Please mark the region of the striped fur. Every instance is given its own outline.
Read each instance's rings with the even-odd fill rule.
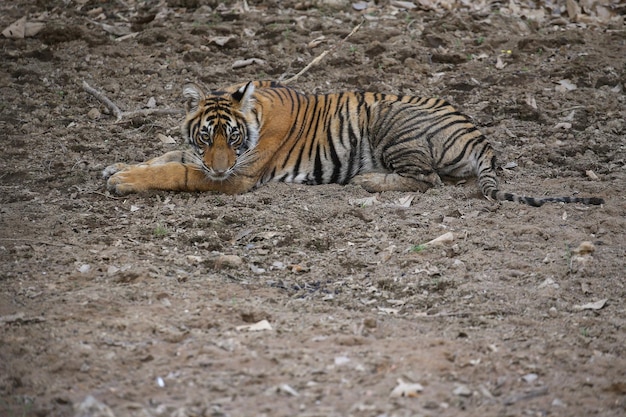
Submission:
[[[487,139],[467,118],[442,99],[353,92],[322,95],[307,95],[273,82],[253,82],[205,95],[196,85],[185,86],[183,93],[187,101],[187,115],[181,132],[193,149],[189,151],[173,151],[139,165],[115,164],[104,170],[109,189],[119,194],[155,189],[185,191],[215,191],[233,194],[246,192],[270,181],[277,181],[308,184],[355,183],[372,192],[395,190],[402,191],[421,191],[442,184],[441,178],[458,178],[477,177],[482,194],[492,200],[517,202],[539,207],[547,202],[581,203],[598,205],[604,202],[601,198],[550,197],[542,198],[526,197],[500,191],[495,170],[496,165],[494,151]]]

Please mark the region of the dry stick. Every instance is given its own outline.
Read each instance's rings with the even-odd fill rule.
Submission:
[[[82,84],[83,90],[92,95],[99,101],[103,103],[116,117],[118,122],[122,117],[122,112],[117,105],[116,105],[102,93],[98,91],[92,87],[84,80]]]
[[[318,56],[314,59],[298,73],[294,76],[288,79],[281,82],[283,84],[288,84],[298,80],[300,76],[307,72],[311,68],[316,65],[329,53],[334,51],[359,30],[362,25],[364,21],[361,21],[349,34],[336,44],[329,49],[324,51]]]
[[[138,116],[163,115],[174,115],[183,114],[182,110],[166,108],[167,109],[143,109],[125,112],[121,111],[118,106],[102,93],[92,87],[85,81],[83,81],[82,86],[84,91],[94,96],[99,101],[105,105],[116,117],[116,122],[121,121],[124,117],[130,118]]]

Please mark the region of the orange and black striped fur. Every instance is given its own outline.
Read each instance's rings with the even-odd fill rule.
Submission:
[[[602,198],[547,197],[543,198],[524,197],[500,191],[496,176],[494,151],[487,139],[467,118],[442,99],[354,92],[320,95],[304,95],[291,88],[272,82],[252,82],[205,95],[196,85],[186,85],[183,92],[187,102],[187,116],[181,131],[193,149],[185,151],[173,151],[138,165],[115,164],[106,168],[103,173],[112,192],[123,194],[147,190],[212,191],[234,194],[247,192],[267,182],[278,181],[308,184],[355,183],[372,192],[392,190],[405,191],[421,191],[442,184],[441,177],[467,178],[476,176],[483,195],[491,200],[505,200],[540,206],[547,202],[602,204]]]

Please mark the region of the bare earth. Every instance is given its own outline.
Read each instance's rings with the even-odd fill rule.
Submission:
[[[0,2],[0,24],[2,29],[23,16],[46,22],[43,30],[33,37],[0,40],[0,140],[0,415],[5,416],[562,416],[622,416],[626,414],[626,98],[626,34],[622,18],[603,24],[574,24],[565,16],[535,21],[502,12],[439,11],[416,8],[408,11],[383,5],[357,12],[349,3],[337,6],[303,2],[252,1],[225,7],[214,1],[42,1]],[[113,162],[138,162],[182,146],[177,115],[133,116],[117,122],[107,107],[81,88],[84,79],[127,112],[148,107],[182,109],[181,89],[191,80],[213,89],[249,80],[289,78],[343,39],[366,16],[364,26],[291,85],[308,93],[358,89],[446,98],[471,117],[491,139],[500,154],[502,189],[524,194],[598,196],[607,200],[603,206],[549,204],[539,208],[484,200],[472,181],[413,194],[389,192],[374,196],[355,186],[308,186],[273,184],[244,195],[153,193],[118,198],[107,193],[100,171]],[[88,396],[94,396],[101,411],[75,411]],[[419,246],[450,231],[454,240],[440,245]],[[109,31],[122,24],[132,36],[120,39]],[[251,58],[263,60],[232,70],[234,61]],[[421,384],[396,396],[398,383]],[[263,319],[272,328],[253,331]]]

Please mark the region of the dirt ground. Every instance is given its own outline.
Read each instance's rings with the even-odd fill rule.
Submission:
[[[569,18],[563,1],[559,10],[505,8],[507,1],[473,8],[427,7],[429,2],[365,3],[261,0],[223,5],[215,1],[53,1],[0,2],[0,26],[4,28],[23,16],[45,25],[38,34],[20,39],[0,38],[0,140],[0,416],[522,416],[626,416],[626,98],[626,38],[623,3],[604,21]],[[490,138],[500,154],[502,189],[525,194],[599,196],[607,201],[603,206],[549,204],[537,209],[511,203],[494,204],[482,198],[473,182],[444,186],[422,194],[388,193],[373,196],[356,186],[308,186],[275,184],[238,196],[157,192],[120,198],[107,193],[100,171],[113,162],[138,162],[181,146],[178,115],[125,116],[117,123],[109,109],[80,86],[85,80],[124,110],[182,108],[181,86],[192,80],[212,89],[254,79],[285,79],[297,73],[326,49],[332,51],[292,85],[306,92],[328,92],[355,89],[445,97],[473,119]],[[440,245],[422,245],[450,231],[453,240]],[[234,62],[252,58],[257,61],[233,70]],[[364,24],[351,38],[340,42],[362,20]]]

